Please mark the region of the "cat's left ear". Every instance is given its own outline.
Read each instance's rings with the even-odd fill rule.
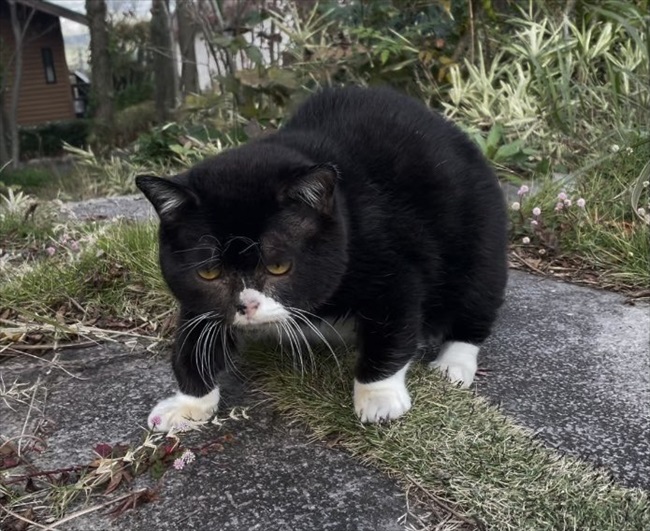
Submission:
[[[194,194],[181,185],[169,179],[147,175],[140,175],[136,177],[136,185],[144,194],[154,207],[161,220],[173,220],[182,207],[186,206],[194,201]]]
[[[322,213],[329,213],[333,210],[334,194],[339,174],[337,169],[333,164],[327,163],[312,166],[295,178],[292,181],[282,192],[281,196],[294,200],[300,201]]]

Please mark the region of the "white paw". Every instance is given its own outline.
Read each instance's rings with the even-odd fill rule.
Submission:
[[[408,411],[411,407],[411,400],[405,384],[405,377],[408,365],[391,377],[378,381],[365,384],[354,380],[354,402],[355,410],[361,421],[365,423],[376,423],[382,421],[396,419]]]
[[[460,384],[460,387],[467,388],[472,384],[477,370],[477,359],[479,347],[467,343],[459,342],[451,342],[443,345],[437,359],[430,363],[430,367],[439,369],[446,374],[449,380],[453,383]]]
[[[209,394],[202,397],[195,397],[181,393],[180,392],[173,396],[159,402],[153,409],[148,418],[148,426],[156,431],[167,432],[174,428],[178,429],[186,426],[207,421],[217,410],[219,399],[219,388],[212,390]]]

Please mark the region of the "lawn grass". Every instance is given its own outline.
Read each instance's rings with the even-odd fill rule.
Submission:
[[[166,318],[173,317],[173,300],[164,285],[157,262],[157,230],[156,225],[124,221],[111,224],[91,224],[78,234],[79,252],[73,253],[62,244],[52,256],[40,252],[36,258],[17,267],[11,273],[5,272],[0,285],[0,314],[7,311],[15,321],[25,320],[31,322],[42,320],[49,323],[54,316],[60,324],[86,324],[90,322],[99,326],[139,327],[154,332]]]
[[[650,501],[646,493],[621,487],[580,461],[566,457],[544,447],[487,402],[470,391],[454,388],[439,375],[423,367],[417,367],[411,372],[408,385],[413,399],[413,409],[403,418],[383,426],[361,424],[353,411],[351,381],[351,356],[344,359],[342,372],[330,357],[302,375],[293,369],[290,361],[269,354],[268,350],[259,349],[250,351],[247,358],[255,372],[257,382],[273,399],[278,408],[289,417],[307,425],[317,438],[333,440],[357,457],[400,479],[405,485],[416,486],[452,506],[467,518],[474,521],[477,529],[512,530],[546,530],[617,531],[650,529]]]

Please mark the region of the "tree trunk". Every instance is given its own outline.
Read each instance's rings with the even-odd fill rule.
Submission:
[[[22,81],[23,65],[23,52],[24,38],[28,27],[35,10],[31,11],[22,28],[18,15],[15,0],[9,0],[10,16],[15,45],[15,50],[13,58],[13,79],[11,97],[11,107],[8,113],[8,121],[10,152],[11,164],[13,168],[17,168],[20,160],[20,144],[18,120],[18,111]],[[4,134],[4,127],[0,128]]]
[[[178,38],[182,64],[180,87],[183,95],[199,92],[198,72],[196,60],[196,51],[195,47],[196,31],[196,25],[194,19],[193,4],[192,0],[177,0],[177,8]]]
[[[90,52],[92,101],[95,107],[94,118],[95,134],[98,142],[104,145],[109,142],[112,136],[114,121],[114,93],[112,68],[109,51],[109,42],[107,24],[107,10],[105,0],[85,0],[86,10],[89,23],[90,37]]]
[[[0,169],[2,169],[6,163],[10,160],[9,154],[8,143],[8,139],[5,127],[9,120],[6,120],[4,91],[0,88]]]
[[[154,89],[155,109],[160,122],[168,120],[172,111],[175,107],[176,103],[175,87],[176,83],[176,68],[172,46],[171,31],[168,14],[168,5],[166,0],[152,0],[151,17],[151,42],[153,49]]]

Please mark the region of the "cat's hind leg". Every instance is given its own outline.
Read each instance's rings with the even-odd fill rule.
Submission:
[[[430,363],[430,367],[437,369],[445,373],[450,381],[457,384],[464,388],[471,386],[474,380],[478,365],[478,356],[481,345],[489,335],[495,316],[496,311],[489,311],[486,315],[457,318],[448,331],[444,334],[441,348],[436,359]]]
[[[477,368],[477,361],[479,349],[477,345],[461,341],[452,341],[444,342],[436,359],[430,363],[430,367],[437,369],[445,373],[450,381],[458,384],[462,387],[468,387],[473,383]]]
[[[220,395],[219,388],[216,380],[218,373],[224,369],[226,359],[232,355],[236,345],[229,332],[218,322],[206,315],[196,315],[182,313],[172,355],[172,367],[180,390],[176,394],[161,401],[154,407],[148,417],[148,427],[158,431],[169,431],[170,429],[207,421],[217,412]]]

